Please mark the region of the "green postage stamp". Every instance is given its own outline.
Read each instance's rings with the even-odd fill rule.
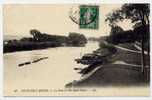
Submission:
[[[99,7],[97,6],[83,5],[82,5],[79,7],[80,11],[80,21],[79,25],[80,29],[98,29],[99,25],[99,21],[98,23],[99,19]]]

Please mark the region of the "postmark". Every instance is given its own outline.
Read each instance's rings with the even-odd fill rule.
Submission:
[[[69,15],[70,19],[75,23],[78,24],[80,29],[98,29],[99,24],[98,20],[99,22],[99,6],[91,5],[82,5],[78,6],[75,6],[71,7]]]

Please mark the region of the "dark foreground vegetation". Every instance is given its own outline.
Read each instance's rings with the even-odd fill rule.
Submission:
[[[137,27],[133,30],[124,31],[120,32],[117,32],[117,34],[112,34],[107,38],[107,42],[114,44],[125,43],[131,43],[136,41],[141,42],[141,39],[144,39],[144,41],[143,41],[145,45],[145,46],[149,46],[145,43],[148,43],[149,41],[149,34],[150,36],[149,31],[150,33],[149,25],[144,25],[146,26],[141,26]],[[150,47],[143,47],[148,50],[149,48]]]
[[[67,87],[76,86],[84,86],[88,87],[93,86],[128,86],[132,85],[134,86],[149,85],[150,79],[150,37],[149,14],[150,10],[149,8],[149,4],[125,4],[119,9],[114,11],[108,15],[106,20],[104,21],[108,21],[111,28],[111,30],[110,35],[105,38],[100,38],[100,48],[97,50],[89,54],[84,55],[81,59],[76,59],[77,63],[87,64],[89,66],[82,69],[78,69],[82,75],[90,74],[91,76],[88,77],[83,80],[75,81],[70,83],[66,85]],[[125,31],[119,25],[118,27],[117,22],[122,21],[125,19],[129,19],[134,23],[133,30],[129,30]],[[98,67],[99,69],[93,73],[93,70],[97,68]]]
[[[42,33],[37,30],[34,29],[30,31],[30,34],[33,36],[28,38],[26,37],[22,38],[19,40],[4,40],[4,53],[18,51],[32,50],[39,49],[43,49],[51,47],[70,46],[85,46],[85,45],[87,42],[87,40],[85,36],[81,34],[72,32],[68,34],[70,35],[68,36],[63,36],[55,35],[51,35],[44,33]]]
[[[100,38],[99,48],[91,53],[87,54],[85,54],[82,58],[76,59],[76,62],[81,64],[88,65],[87,67],[79,69],[75,68],[75,70],[79,70],[78,74],[79,72],[84,78],[91,73],[93,74],[84,80],[75,81],[70,83],[65,86],[68,87],[81,87],[100,86],[140,86],[149,85],[150,77],[150,58],[149,54],[145,54],[144,57],[145,58],[144,62],[146,67],[144,67],[144,74],[142,71],[142,63],[141,59],[142,57],[141,50],[136,49],[134,46],[137,42],[141,43],[140,39],[142,38],[142,34],[139,33],[142,32],[148,35],[147,36],[143,38],[145,39],[144,44],[144,50],[147,51],[149,50],[149,44],[148,46],[149,38],[148,40],[149,36],[148,37],[149,31],[149,25],[145,26],[146,27],[141,26],[131,31],[125,31],[102,38]],[[126,49],[133,50],[140,52],[141,53],[131,52],[130,52],[126,50],[122,50],[116,47],[117,46],[122,47]],[[99,68],[96,72],[92,73],[97,67],[98,68]],[[141,49],[141,45],[140,46]]]

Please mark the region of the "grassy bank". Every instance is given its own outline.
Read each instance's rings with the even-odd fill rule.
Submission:
[[[94,52],[96,53],[100,53],[105,60],[101,63],[95,63],[87,67],[82,69],[79,73],[83,75],[82,80],[72,82],[66,85],[68,87],[85,87],[108,86],[139,86],[148,85],[149,83],[149,79],[148,80],[144,80],[148,77],[143,75],[141,72],[141,55],[140,53],[136,53],[130,52],[116,48],[115,49],[114,45],[109,44],[105,44],[104,42],[100,44],[100,48]],[[129,49],[128,45],[128,43],[120,44],[120,46],[126,47],[126,45]],[[147,74],[149,78],[150,68],[147,68]],[[148,64],[148,55],[144,55],[147,59],[147,66]],[[130,46],[133,48],[129,48],[134,50],[133,47],[134,46]],[[98,67],[98,70],[94,71],[97,67]],[[119,63],[116,63],[117,62]]]

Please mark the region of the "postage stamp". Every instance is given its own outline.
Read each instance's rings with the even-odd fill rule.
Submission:
[[[81,5],[80,8],[80,26],[79,24],[80,29],[84,29],[82,28],[87,29],[98,29],[99,19],[99,7],[97,6],[91,6],[85,5]]]
[[[81,5],[79,6],[73,6],[70,11],[69,14],[70,19],[75,23],[78,24],[79,28],[82,29],[98,29],[99,25],[99,6],[95,5]]]

